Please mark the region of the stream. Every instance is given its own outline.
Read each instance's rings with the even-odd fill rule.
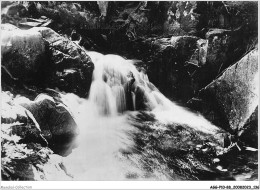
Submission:
[[[84,99],[72,94],[62,94],[62,100],[70,109],[79,128],[79,136],[72,144],[76,144],[76,148],[64,158],[64,164],[67,168],[67,172],[72,176],[74,180],[192,180],[201,179],[205,180],[228,179],[234,179],[231,174],[218,163],[221,156],[225,150],[223,146],[223,142],[225,132],[212,124],[203,117],[184,108],[167,99],[154,85],[150,83],[146,74],[142,72],[138,72],[131,60],[127,60],[117,55],[105,55],[95,52],[88,52],[95,65],[95,69],[93,73],[93,79],[88,100]],[[141,108],[145,108],[144,111],[136,111]]]

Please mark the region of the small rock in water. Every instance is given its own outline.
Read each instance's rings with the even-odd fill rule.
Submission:
[[[251,151],[258,151],[258,149],[250,147],[246,147],[246,150]]]
[[[214,158],[213,161],[215,163],[220,162],[220,159],[216,158]]]
[[[196,145],[196,150],[200,150],[202,146],[203,145]]]
[[[218,155],[216,156],[223,155],[223,151],[218,151],[216,154]]]
[[[221,171],[223,169],[222,166],[218,166],[215,168]]]
[[[223,169],[223,167],[219,165],[220,166],[218,166],[215,168],[221,171],[224,172],[228,171],[226,170],[228,169]]]

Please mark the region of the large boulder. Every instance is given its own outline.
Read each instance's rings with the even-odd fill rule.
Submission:
[[[56,102],[53,98],[47,95],[41,94],[34,100],[29,102],[21,103],[19,104],[30,111],[39,125],[42,132],[43,136],[49,143],[49,147],[53,149],[56,152],[60,154],[65,154],[69,152],[71,147],[70,146],[73,141],[79,132],[75,121],[68,108],[64,104]],[[64,149],[68,152],[63,152]]]
[[[206,102],[207,108],[212,107],[212,115],[218,115],[222,122],[222,127],[226,128],[226,129],[231,131],[235,136],[241,136],[241,139],[244,139],[245,143],[253,144],[251,142],[257,142],[257,139],[251,139],[258,136],[254,134],[249,135],[251,136],[250,143],[245,139],[249,139],[248,135],[248,131],[254,131],[255,134],[257,130],[256,119],[258,118],[254,116],[258,106],[258,94],[259,88],[258,73],[259,75],[258,66],[258,54],[257,50],[253,50],[246,55],[239,61],[235,64],[231,66],[217,79],[201,90],[200,97],[202,98],[202,102]],[[206,114],[210,113],[209,109]]]
[[[54,154],[52,150],[48,146],[49,144],[43,136],[42,130],[40,129],[39,125],[31,112],[18,104],[21,102],[30,102],[30,100],[24,97],[14,97],[10,92],[2,92],[1,97],[1,168],[1,180],[51,180],[64,179],[69,180],[73,178],[68,174],[62,161],[62,157]]]
[[[51,57],[51,61],[53,65],[53,72],[47,83],[53,88],[57,87],[61,90],[68,92],[72,92],[77,94],[81,96],[86,96],[86,93],[88,93],[92,79],[92,74],[94,66],[90,58],[87,54],[85,50],[75,43],[61,36],[57,33],[51,29],[46,27],[36,27],[31,30],[40,32],[44,40],[47,41],[50,47],[49,50],[49,56]]]
[[[5,24],[1,28],[3,32],[1,46],[2,62],[2,66],[6,72],[6,77],[2,78],[5,84],[10,77],[12,81],[21,82],[20,86],[26,83],[29,83],[43,88],[47,86],[53,88],[58,88],[63,91],[76,93],[78,95],[86,97],[90,87],[94,65],[84,49],[75,43],[66,38],[61,36],[49,28],[45,27],[37,27],[27,30],[20,30],[12,25]],[[5,90],[10,90],[7,85],[4,86]]]
[[[2,33],[1,53],[2,57],[2,65],[10,72],[12,76],[21,80],[28,81],[32,81],[36,79],[44,63],[45,55],[45,50],[46,46],[44,41],[40,33],[36,31],[23,30],[19,30],[14,27],[9,26],[5,26],[1,28],[3,32]]]
[[[79,132],[78,128],[73,116],[70,111],[68,107],[63,104],[61,100],[60,101],[56,94],[53,99],[50,95],[42,94],[38,95],[34,101],[19,95],[15,96],[9,92],[2,92],[2,109],[1,122],[11,126],[7,126],[12,129],[12,134],[20,136],[22,138],[21,142],[25,143],[30,142],[38,143],[43,146],[47,146],[53,150],[56,153],[63,155],[67,154],[71,151],[73,147],[72,145],[75,139]]]
[[[238,63],[230,67],[216,80],[210,84],[206,88],[205,86],[205,91],[214,94],[216,98],[219,103],[223,107],[223,111],[226,113],[227,117],[230,122],[230,127],[234,130],[238,129],[239,130],[241,129],[247,120],[255,110],[258,104],[258,92],[259,86],[258,78],[258,55],[257,50],[254,50],[241,59]]]

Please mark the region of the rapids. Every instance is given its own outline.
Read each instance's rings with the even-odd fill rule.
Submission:
[[[139,165],[143,157],[136,156],[135,143],[133,134],[140,133],[137,128],[133,126],[129,116],[135,117],[139,110],[145,110],[149,113],[153,114],[158,121],[165,124],[169,124],[174,123],[187,125],[195,130],[214,135],[219,130],[203,117],[187,110],[170,101],[151,84],[147,76],[143,71],[139,72],[134,65],[132,60],[127,60],[117,55],[105,55],[95,52],[88,52],[88,54],[94,62],[95,68],[93,74],[93,78],[88,99],[82,99],[73,94],[68,94],[62,95],[62,100],[70,109],[80,130],[80,134],[76,140],[77,147],[63,160],[69,174],[72,175],[74,180],[126,180],[130,179],[141,180],[167,180],[174,179],[167,174],[157,169],[149,172],[143,170]],[[165,165],[166,170],[168,165]]]

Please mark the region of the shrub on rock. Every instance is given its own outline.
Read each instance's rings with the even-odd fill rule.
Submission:
[[[1,180],[50,180],[65,179],[69,180],[73,178],[68,174],[60,156],[53,154],[53,151],[46,145],[49,145],[45,138],[43,137],[43,133],[31,112],[18,104],[20,102],[30,102],[30,100],[23,97],[14,97],[10,92],[2,92],[1,123]]]

